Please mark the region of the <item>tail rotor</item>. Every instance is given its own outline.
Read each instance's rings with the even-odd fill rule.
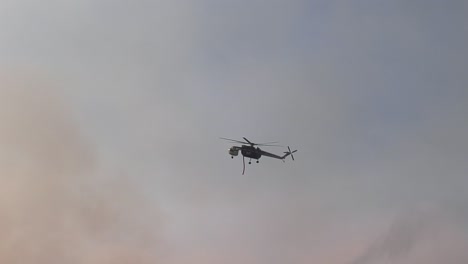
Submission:
[[[294,157],[293,153],[297,152],[297,150],[291,151],[290,147],[288,145],[288,151],[287,152],[283,152],[287,155],[285,156],[290,155],[291,155],[292,160],[294,161],[295,160]]]

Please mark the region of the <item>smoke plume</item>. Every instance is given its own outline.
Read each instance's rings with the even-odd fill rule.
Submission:
[[[86,142],[59,92],[58,85],[52,80],[30,74],[17,74],[0,77],[0,180],[0,263],[92,263],[153,263],[159,258],[162,247],[156,228],[160,223],[159,215],[137,194],[123,177],[105,175],[99,169],[97,157],[91,146]]]

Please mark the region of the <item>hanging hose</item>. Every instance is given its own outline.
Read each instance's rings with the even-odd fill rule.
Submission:
[[[245,156],[243,156],[243,170],[242,175],[244,175],[245,169]]]

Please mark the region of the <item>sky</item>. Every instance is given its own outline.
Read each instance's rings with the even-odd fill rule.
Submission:
[[[468,121],[468,4],[461,0],[372,1],[368,0],[249,0],[152,0],[92,0],[72,1],[0,0],[0,199],[0,263],[162,263],[232,263],[427,264],[468,262]],[[247,138],[255,142],[277,141],[298,150],[294,160],[283,162],[265,157],[247,167],[243,176],[240,156],[232,160],[227,151],[232,144],[218,138]],[[270,147],[267,151],[282,153],[285,149]]]

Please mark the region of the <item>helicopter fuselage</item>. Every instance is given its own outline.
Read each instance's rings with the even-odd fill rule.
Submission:
[[[232,156],[237,156],[240,149],[242,155],[245,157],[253,159],[257,159],[257,160],[262,156],[261,151],[258,147],[256,148],[252,146],[244,145],[243,145],[240,147],[234,146],[229,149],[229,154]]]
[[[260,150],[257,146],[257,148],[251,146],[243,145],[242,144],[241,151],[242,155],[249,158],[256,159],[258,160],[262,155]]]

